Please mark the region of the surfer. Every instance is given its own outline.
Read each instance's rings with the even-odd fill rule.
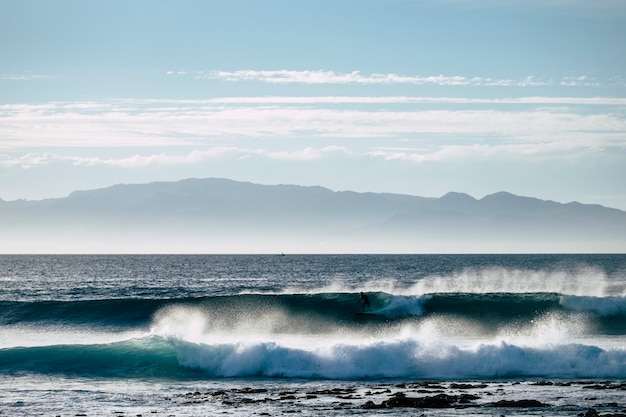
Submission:
[[[365,310],[366,306],[369,310],[370,308],[370,303],[369,298],[365,293],[361,292],[360,293],[360,297],[357,303],[359,303],[363,300],[362,309]]]

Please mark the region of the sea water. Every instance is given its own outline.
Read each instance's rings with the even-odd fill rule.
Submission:
[[[3,255],[0,264],[0,415],[156,415],[191,416],[225,414],[242,415],[334,415],[367,414],[404,415],[408,409],[385,406],[396,395],[417,398],[444,395],[455,399],[449,407],[427,409],[430,415],[578,415],[592,408],[611,414],[626,413],[626,255],[165,255],[80,255],[22,256]],[[539,400],[540,407],[508,407],[498,401]],[[361,290],[369,295],[369,309],[358,303]]]

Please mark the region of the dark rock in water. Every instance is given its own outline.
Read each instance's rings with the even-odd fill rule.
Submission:
[[[366,409],[375,409],[384,408],[384,405],[378,405],[373,402],[373,401],[370,400],[365,403],[366,404],[361,405],[361,408]]]
[[[470,389],[482,389],[487,387],[487,384],[479,384],[459,383],[453,383],[448,387],[451,389],[465,390]]]
[[[546,407],[550,406],[537,400],[531,400],[525,399],[527,400],[502,400],[497,402],[491,403],[492,408],[493,407],[520,408]]]
[[[347,395],[356,392],[356,388],[352,387],[348,387],[346,388],[336,388],[320,390],[313,391],[307,392],[307,394],[314,395]]]
[[[454,395],[440,394],[435,396],[423,397],[407,397],[405,393],[401,392],[398,392],[389,399],[378,405],[371,400],[362,405],[361,408],[370,409],[393,408],[451,408],[459,406],[467,407],[467,405],[471,400],[479,398],[471,395],[464,395],[458,396]]]
[[[415,382],[410,384],[409,388],[421,388],[437,390],[442,390],[446,388],[438,382],[430,381],[421,381],[419,382]]]
[[[600,390],[626,390],[626,383],[615,383],[608,381],[609,382],[604,382],[600,383],[590,384],[583,386],[583,389]]]
[[[268,390],[264,388],[256,388],[244,387],[246,388],[236,389],[236,388],[231,391],[238,393],[251,394],[260,393],[264,393],[268,392]]]
[[[537,381],[530,384],[532,386],[552,386],[555,384],[551,381]]]
[[[420,397],[412,398],[405,395],[399,396],[395,396],[384,402],[388,408],[402,407],[421,408],[451,408],[456,399],[450,396],[443,394],[432,396],[433,397]]]
[[[626,417],[626,413],[604,413],[600,414],[596,409],[592,408],[590,408],[587,412],[583,414],[583,413],[578,414],[579,417]],[[608,405],[611,406],[611,404]]]

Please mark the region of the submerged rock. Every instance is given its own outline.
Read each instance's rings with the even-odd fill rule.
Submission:
[[[461,395],[455,395],[439,394],[434,396],[418,397],[407,397],[405,393],[401,392],[394,394],[390,399],[383,401],[377,405],[373,401],[369,401],[362,405],[361,408],[370,409],[393,408],[442,408],[467,407],[471,400],[478,399],[478,396],[469,395],[465,394]]]
[[[548,407],[550,405],[541,402],[537,400],[527,399],[523,400],[501,400],[497,402],[491,403],[492,408],[493,407],[520,408]]]

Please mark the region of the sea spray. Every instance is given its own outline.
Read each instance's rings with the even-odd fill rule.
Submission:
[[[550,269],[546,270],[518,269],[490,266],[492,267],[470,267],[445,276],[432,275],[425,277],[403,292],[418,295],[425,294],[440,293],[557,293],[571,295],[585,295],[602,296],[607,294],[607,290],[610,286],[606,273],[597,267],[581,266],[573,270]]]

